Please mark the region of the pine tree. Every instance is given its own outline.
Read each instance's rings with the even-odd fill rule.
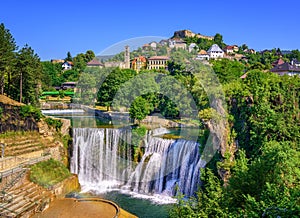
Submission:
[[[15,41],[9,30],[5,28],[4,24],[2,22],[0,25],[0,94],[4,94],[5,89],[6,89],[8,93],[6,94],[10,94],[11,89],[10,87],[12,74],[13,70],[13,66],[15,62],[15,51],[17,48]]]

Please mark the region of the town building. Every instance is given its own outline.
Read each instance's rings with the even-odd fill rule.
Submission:
[[[292,58],[291,65],[295,65],[296,67],[300,67],[300,63],[297,59],[293,59]]]
[[[210,56],[208,54],[205,50],[201,50],[197,55],[195,59],[196,60],[202,60],[200,61],[205,60],[209,60]]]
[[[72,69],[73,65],[74,67],[73,62],[69,61],[65,61],[62,65],[62,69],[64,70],[68,70]]]
[[[168,40],[162,40],[158,43],[162,46],[165,46],[169,44]]]
[[[51,59],[51,63],[55,64],[56,63],[63,63],[66,61],[63,59]]]
[[[284,61],[280,58],[279,59],[273,62],[272,65],[274,67],[278,65],[280,65],[286,62]]]
[[[147,59],[143,56],[138,56],[140,57],[136,57],[132,60],[131,65],[131,69],[135,70],[135,71],[139,72],[139,71],[147,68]]]
[[[169,59],[169,57],[165,56],[153,56],[148,59],[147,69],[151,70],[152,69],[167,69],[167,62]]]
[[[300,76],[300,67],[298,67],[295,65],[293,65],[289,63],[285,62],[285,63],[278,65],[277,65],[270,70],[270,71],[279,75],[287,75],[291,76],[298,75]]]
[[[224,56],[224,52],[217,44],[213,44],[209,49],[207,52],[210,58],[215,59],[219,58],[223,58]]]
[[[149,43],[149,44],[152,49],[152,50],[156,50],[157,46],[157,43],[153,41],[154,42]]]
[[[104,63],[103,65],[99,60],[95,59],[92,60],[87,63],[87,67],[96,67],[103,68],[104,67]]]
[[[198,47],[196,43],[191,43],[188,48],[189,53],[190,52],[199,50],[198,49]]]
[[[224,49],[224,51],[226,54],[230,54],[234,53],[234,47],[232,46],[227,45]]]
[[[186,44],[182,39],[178,38],[172,38],[174,39],[170,39],[169,42],[169,47],[172,48],[178,49],[182,49],[186,50],[187,45]]]

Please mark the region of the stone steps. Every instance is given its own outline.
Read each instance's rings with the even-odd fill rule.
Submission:
[[[11,202],[4,203],[0,204],[3,207],[0,207],[0,217],[22,217],[22,214],[28,214],[32,213],[39,208],[40,208],[43,202],[48,202],[52,201],[54,197],[53,194],[49,191],[31,182],[27,181],[22,185],[13,189],[12,189],[7,193],[13,196],[13,198]]]
[[[5,151],[5,155],[8,156],[16,156],[24,154],[33,152],[42,150],[45,148],[39,143],[35,144],[33,144],[29,145],[24,148],[17,149],[13,150]]]
[[[28,147],[39,146],[43,145],[39,142],[37,140],[36,142],[32,142],[20,145],[8,146],[5,148],[5,151],[15,151],[27,148]]]

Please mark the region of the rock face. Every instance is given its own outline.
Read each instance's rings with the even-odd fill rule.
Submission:
[[[71,192],[76,192],[80,191],[80,186],[77,175],[73,174],[72,176],[57,184],[52,187],[51,189],[53,193],[58,198],[62,198],[67,194]]]
[[[177,38],[175,37],[179,38],[177,37],[181,38],[194,37],[206,39],[211,40],[213,40],[214,37],[202,35],[203,34],[198,34],[191,32],[193,31],[187,30],[178,30],[180,31],[175,31],[174,34],[174,36],[172,37]]]
[[[0,102],[1,113],[0,114],[0,133],[11,131],[37,131],[38,129],[38,125],[36,121],[35,121],[33,117],[22,117],[20,114],[20,107],[15,105],[6,104],[2,102]]]

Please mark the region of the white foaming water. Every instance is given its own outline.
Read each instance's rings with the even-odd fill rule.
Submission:
[[[148,134],[144,141],[144,150],[143,155],[139,163],[132,162],[133,145],[130,145],[131,139],[131,131],[123,129],[109,129],[75,128],[73,133],[74,139],[72,156],[71,161],[71,172],[78,174],[79,181],[84,192],[92,191],[98,193],[116,190],[132,195],[133,197],[149,199],[157,203],[174,203],[175,199],[173,197],[179,191],[189,198],[196,191],[200,181],[200,168],[205,167],[205,162],[200,160],[199,144],[195,142],[181,139],[179,140],[170,140],[152,137]]]
[[[45,115],[50,114],[81,114],[85,113],[85,111],[81,109],[60,109],[62,110],[56,109],[58,110],[41,110],[42,114],[47,114]]]
[[[151,130],[151,132],[153,136],[157,136],[169,133],[171,132],[167,129],[162,127],[158,127],[160,128],[157,128],[153,130]]]

